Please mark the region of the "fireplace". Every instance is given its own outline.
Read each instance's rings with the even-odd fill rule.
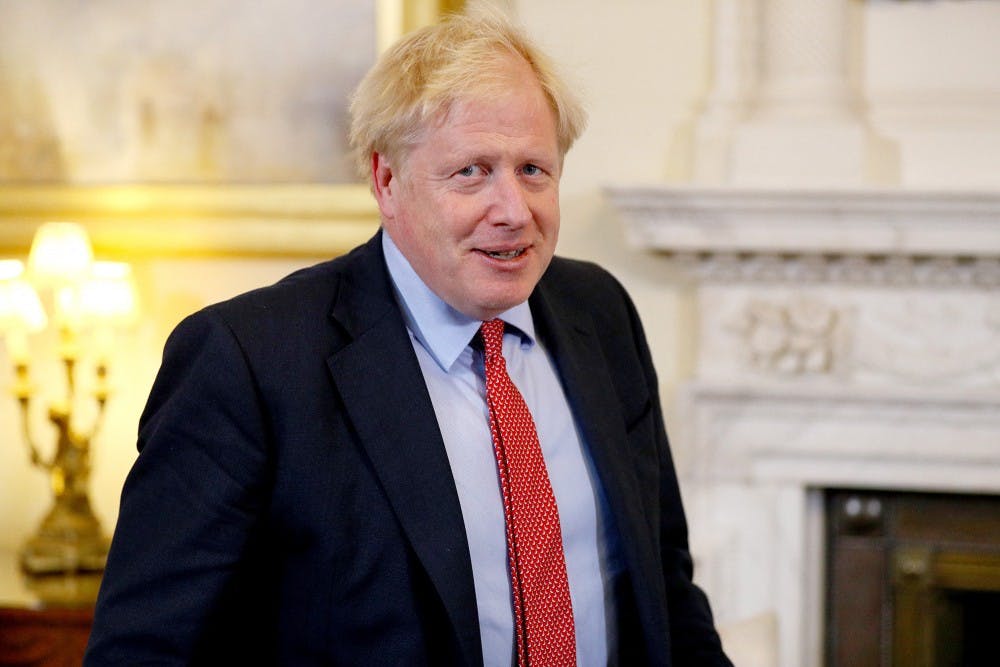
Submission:
[[[678,389],[671,431],[690,520],[697,577],[710,595],[720,626],[769,617],[779,667],[893,663],[837,660],[836,636],[865,633],[869,655],[897,630],[910,638],[939,637],[934,652],[956,644],[946,637],[972,634],[976,627],[962,625],[992,611],[996,599],[989,586],[977,592],[950,585],[928,597],[920,571],[964,577],[965,551],[916,543],[880,557],[896,567],[882,570],[852,611],[827,595],[828,588],[875,552],[853,553],[860,561],[829,560],[838,548],[826,518],[832,502],[846,512],[860,502],[855,538],[886,527],[876,521],[866,528],[864,513],[877,505],[883,517],[908,512],[910,493],[955,500],[958,516],[988,497],[1000,497],[1000,194],[862,190],[798,191],[627,187],[607,190],[634,245],[681,267],[682,282],[669,287],[689,291],[696,306],[696,362],[693,377]],[[911,609],[937,605],[945,611],[926,631],[926,617],[894,603],[912,599]],[[874,627],[856,627],[862,610]],[[948,513],[944,524],[962,525]],[[830,526],[848,526],[836,517]]]
[[[1000,187],[994,149],[1000,136],[995,69],[983,69],[978,47],[962,48],[993,8],[965,3],[876,3],[716,0],[712,5],[712,84],[691,125],[678,131],[676,145],[690,148],[690,171],[676,174],[698,187],[612,187],[605,190],[633,246],[678,266],[665,290],[686,292],[680,302],[695,305],[676,326],[695,332],[693,373],[675,394],[671,432],[690,521],[696,576],[709,593],[720,627],[755,630],[754,641],[769,643],[761,664],[800,667],[841,664],[913,665],[972,659],[977,619],[991,619],[996,599],[989,586],[969,588],[962,577],[987,566],[968,566],[969,551],[946,533],[938,546],[900,531],[898,517],[937,516],[944,528],[963,525],[985,499],[1000,497]],[[927,43],[947,44],[970,58],[935,72]],[[847,608],[826,592],[854,574],[866,583]],[[856,649],[833,648],[844,634],[865,636]],[[871,658],[898,633],[898,656]],[[958,21],[954,31],[936,30],[931,17]],[[933,507],[913,512],[908,502],[924,494]],[[943,518],[933,513],[945,496],[955,503]],[[981,72],[992,76],[964,82],[955,74]],[[960,644],[968,656],[940,653]],[[865,549],[841,552],[861,539]],[[838,513],[859,511],[852,523]],[[831,532],[827,525],[861,534]]]
[[[827,666],[874,667],[893,665],[924,665],[938,667],[985,667],[1000,664],[996,633],[1000,625],[1000,496],[876,492],[856,490],[829,490],[825,496],[827,530],[825,654]]]

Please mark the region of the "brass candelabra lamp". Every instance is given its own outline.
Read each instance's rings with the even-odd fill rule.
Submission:
[[[83,227],[70,223],[48,223],[37,229],[26,266],[18,260],[0,260],[0,327],[14,371],[13,393],[20,406],[22,432],[32,464],[48,473],[54,501],[34,535],[30,537],[19,554],[23,570],[30,575],[100,572],[106,561],[108,542],[92,509],[89,494],[92,442],[100,427],[108,395],[108,358],[114,329],[133,321],[137,312],[136,292],[129,265],[123,263],[94,261],[90,242]],[[56,439],[49,454],[45,456],[32,426],[32,412],[38,396],[30,376],[29,335],[45,330],[50,321],[56,332],[56,354],[64,376],[63,396],[48,403],[47,412]],[[77,392],[77,377],[90,368],[81,364],[83,357],[94,355],[91,386],[86,399]],[[79,408],[91,408],[90,427],[79,429]]]

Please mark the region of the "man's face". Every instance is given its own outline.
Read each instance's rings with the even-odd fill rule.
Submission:
[[[417,144],[407,151],[403,165],[393,164],[384,156],[373,155],[374,192],[381,211],[383,226],[422,280],[445,302],[469,317],[485,321],[526,300],[549,264],[555,250],[559,226],[558,187],[562,162],[558,148],[554,114],[530,68],[523,61],[510,61],[510,88],[499,96],[483,100],[467,100],[454,103],[442,120],[424,129]]]

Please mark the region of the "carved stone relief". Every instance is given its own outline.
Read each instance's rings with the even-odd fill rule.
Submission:
[[[894,300],[883,300],[875,307],[868,308],[858,323],[854,356],[854,363],[858,372],[881,375],[903,382],[934,383],[947,386],[1000,386],[1000,297],[993,295],[927,294]]]
[[[751,367],[767,372],[788,375],[826,374],[832,370],[835,351],[835,335],[840,317],[835,309],[821,300],[800,295],[783,302],[754,297],[745,307],[737,320],[730,325],[742,338],[747,360]]]
[[[805,285],[800,289],[747,284],[740,286],[702,287],[699,361],[697,376],[704,379],[751,380],[758,379],[793,380],[822,379],[844,386],[898,386],[910,390],[921,386],[930,389],[1000,387],[1000,296],[984,290],[948,288],[922,289],[895,286],[830,288]]]

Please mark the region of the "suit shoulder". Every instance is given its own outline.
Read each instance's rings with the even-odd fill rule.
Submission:
[[[295,302],[314,294],[329,294],[331,288],[337,285],[342,276],[341,262],[338,258],[299,269],[271,284],[248,291],[223,302],[220,306],[234,308],[259,306],[289,301]]]
[[[222,315],[226,319],[277,315],[283,317],[299,314],[314,314],[317,309],[323,309],[326,315],[344,282],[369,280],[374,266],[384,266],[380,259],[376,236],[372,241],[356,248],[347,254],[297,270],[270,285],[248,291],[208,307]]]
[[[546,302],[558,313],[569,313],[574,312],[587,317],[602,334],[623,344],[624,340],[639,341],[645,339],[640,318],[631,298],[619,280],[603,267],[588,261],[560,258],[554,258],[539,285],[539,297]]]
[[[178,328],[189,329],[192,321],[197,324],[196,329],[213,323],[222,324],[240,339],[272,340],[296,335],[303,331],[315,332],[316,325],[329,321],[333,307],[345,283],[365,279],[355,275],[358,267],[359,250],[366,246],[362,246],[348,254],[296,270],[272,284],[249,290],[203,308],[185,318]]]
[[[253,320],[259,323],[274,318],[286,318],[297,312],[310,311],[328,306],[338,281],[337,272],[330,262],[298,270],[270,285],[259,287],[207,306],[194,315],[213,314],[228,322],[238,322]]]
[[[630,303],[627,293],[619,281],[607,270],[595,263],[588,261],[558,257],[554,257],[542,280],[545,288],[579,303],[593,303],[604,306],[612,302]]]

